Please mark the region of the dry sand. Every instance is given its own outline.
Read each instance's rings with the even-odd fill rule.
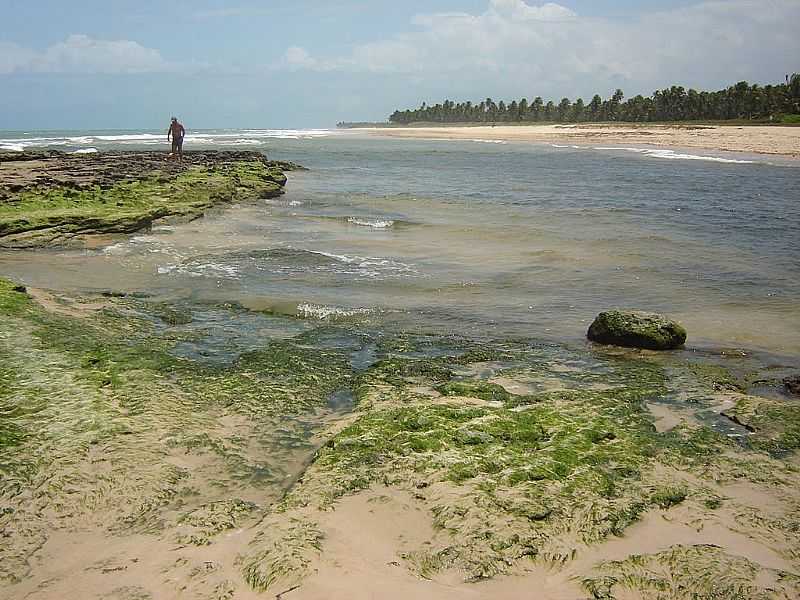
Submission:
[[[353,130],[367,132],[372,135],[403,138],[467,140],[492,140],[579,144],[604,144],[648,145],[664,147],[696,148],[709,150],[777,155],[800,158],[800,127],[778,126],[734,126],[603,124],[582,124],[576,125],[487,126],[421,127],[395,128],[367,128]]]

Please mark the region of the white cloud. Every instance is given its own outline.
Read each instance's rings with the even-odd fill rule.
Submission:
[[[5,42],[0,43],[0,74],[21,73],[73,73],[96,74],[124,74],[169,71],[171,67],[158,50],[145,47],[136,42],[128,40],[98,40],[82,34],[72,34],[64,41],[55,44],[41,51],[37,51],[14,44]]]
[[[553,3],[547,3],[540,6],[532,6],[528,4],[523,0],[490,0],[490,9],[498,14],[514,20],[558,21],[572,18],[578,16],[575,12],[563,6]]]
[[[582,17],[566,7],[553,3],[534,5],[521,0],[489,0],[483,14],[453,13],[418,14],[411,21],[413,28],[389,38],[353,46],[347,55],[333,58],[300,54],[291,66],[296,69],[337,70],[372,73],[407,74],[428,89],[441,89],[443,80],[455,88],[459,83],[480,82],[485,93],[500,94],[519,92],[558,95],[588,94],[595,91],[606,92],[622,85],[647,94],[659,86],[675,83],[701,86],[731,83],[740,79],[776,81],[796,66],[794,58],[800,54],[800,39],[795,30],[800,20],[800,3],[796,0],[706,0],[690,6],[645,14],[630,20]]]
[[[318,66],[318,61],[310,56],[310,54],[304,48],[296,46],[292,46],[287,49],[284,58],[285,62],[289,67],[313,69]]]

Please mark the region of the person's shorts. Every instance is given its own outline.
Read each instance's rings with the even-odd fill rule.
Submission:
[[[178,150],[182,150],[183,141],[183,137],[179,137],[181,138],[173,138],[172,143],[172,150],[174,151]]]

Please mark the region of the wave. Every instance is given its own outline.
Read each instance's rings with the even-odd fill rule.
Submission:
[[[356,217],[349,217],[347,220],[348,223],[355,225],[368,227],[376,229],[385,229],[390,228],[394,225],[394,221],[389,219],[364,219]]]
[[[157,267],[157,274],[162,275],[175,273],[187,275],[191,277],[205,277],[231,279],[239,279],[239,269],[237,266],[217,263],[198,263],[196,264],[169,264]]]
[[[28,148],[41,148],[66,146],[87,147],[98,145],[116,146],[135,145],[167,145],[166,134],[161,132],[140,132],[136,133],[90,133],[78,135],[17,137],[0,139],[0,149],[18,151],[22,151]],[[187,133],[185,140],[188,145],[207,146],[259,146],[268,143],[268,139],[295,139],[299,140],[326,137],[333,134],[332,130],[318,129],[247,129],[243,130],[201,131]]]
[[[94,147],[89,147],[87,148],[79,149],[72,152],[70,153],[73,154],[88,154],[97,153],[98,149]]]
[[[300,303],[297,307],[297,316],[304,318],[314,318],[322,320],[333,320],[371,314],[376,310],[369,308],[348,308],[326,305],[320,305],[308,303]]]
[[[605,151],[624,151],[636,153],[655,158],[674,160],[694,160],[734,164],[752,164],[756,161],[748,160],[736,159],[680,153],[673,150],[665,149],[652,149],[628,147],[594,147],[594,150]]]
[[[284,247],[271,249],[234,252],[220,256],[216,255],[198,256],[186,259],[176,254],[170,262],[156,267],[159,275],[184,275],[192,277],[204,277],[230,279],[239,279],[247,274],[260,271],[282,276],[291,276],[301,274],[312,274],[342,276],[380,280],[398,277],[414,277],[420,275],[412,265],[387,258],[354,256],[311,250]],[[105,248],[104,253],[110,255],[124,255],[131,252],[168,253],[147,244],[127,242]]]

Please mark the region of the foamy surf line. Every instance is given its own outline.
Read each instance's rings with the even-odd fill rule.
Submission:
[[[119,146],[132,145],[166,145],[166,136],[162,133],[143,132],[141,133],[99,134],[89,134],[69,136],[47,136],[4,138],[0,140],[0,149],[21,152],[29,148],[45,148],[67,146],[73,146],[79,149],[93,147],[97,145]],[[275,129],[249,129],[247,130],[233,130],[220,132],[204,131],[186,134],[185,141],[187,145],[210,146],[216,145],[231,146],[257,146],[266,144],[272,139],[288,139],[301,140],[325,137],[333,134],[332,130],[314,129],[309,130],[289,129],[285,130]]]
[[[594,150],[601,151],[622,151],[636,153],[655,158],[674,160],[694,160],[734,164],[753,164],[757,161],[708,156],[696,155],[676,152],[675,150],[663,149],[652,149],[629,147],[593,147]]]
[[[377,229],[384,229],[392,227],[394,224],[394,220],[382,219],[374,219],[376,220],[357,218],[359,217],[349,217],[347,220],[348,223],[355,225]]]
[[[321,305],[304,302],[297,305],[296,316],[303,318],[313,318],[323,320],[332,320],[357,316],[373,314],[376,309],[366,308],[348,308],[336,306]]]

